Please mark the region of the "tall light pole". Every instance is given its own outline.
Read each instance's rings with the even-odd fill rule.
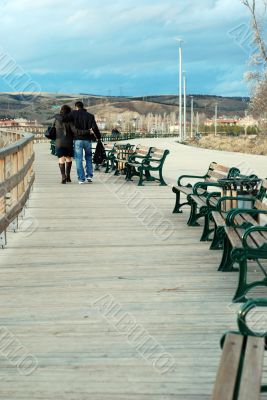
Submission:
[[[215,121],[215,130],[214,132],[216,137],[217,133],[217,125],[218,111],[218,105],[216,102],[215,107],[215,118],[214,116],[215,120],[214,123]]]
[[[179,44],[179,127],[180,141],[182,141],[183,132],[182,131],[182,41],[183,43],[182,39],[177,39],[177,40]]]
[[[186,95],[186,73],[187,72],[183,71],[183,81],[184,97],[184,119],[183,136],[183,140],[186,140],[186,135],[187,137],[186,132],[187,134],[186,129],[186,98],[187,100]]]
[[[189,96],[191,97],[191,138],[193,138],[193,133],[194,117],[194,103],[193,96]]]

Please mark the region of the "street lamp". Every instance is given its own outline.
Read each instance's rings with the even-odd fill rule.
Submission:
[[[179,45],[179,125],[180,141],[182,141],[183,132],[182,131],[182,44],[183,40],[179,38],[175,39],[178,41]]]
[[[216,137],[217,134],[217,125],[218,111],[218,105],[216,102],[215,107],[215,118],[214,116],[215,120],[215,129],[214,133]]]
[[[189,96],[191,97],[191,140],[193,137],[193,132],[194,116],[194,103],[193,96]]]
[[[183,136],[183,140],[186,140],[186,132],[187,134],[186,129],[186,73],[187,72],[183,71],[183,81],[184,97],[184,121]]]

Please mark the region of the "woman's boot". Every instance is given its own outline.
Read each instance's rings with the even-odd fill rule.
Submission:
[[[60,183],[65,184],[66,184],[67,179],[65,169],[65,163],[61,164],[59,164],[59,166],[62,178],[62,182]]]
[[[66,162],[66,180],[67,182],[71,182],[70,174],[71,172],[72,165],[72,161],[68,162]]]

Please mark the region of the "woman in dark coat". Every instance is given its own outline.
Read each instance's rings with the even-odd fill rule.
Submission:
[[[70,174],[72,165],[73,149],[73,132],[71,128],[71,124],[62,121],[65,115],[71,113],[71,108],[67,105],[63,105],[60,110],[60,114],[55,115],[56,139],[56,154],[58,157],[59,166],[62,178],[62,184],[66,184],[66,182],[71,182]]]

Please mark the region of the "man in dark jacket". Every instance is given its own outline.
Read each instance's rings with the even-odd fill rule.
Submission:
[[[94,139],[94,135],[99,141],[101,139],[101,135],[97,125],[95,119],[94,115],[89,113],[85,110],[82,102],[79,101],[75,103],[76,110],[72,111],[70,114],[65,117],[65,122],[72,122],[74,126],[74,152],[76,164],[78,179],[79,183],[82,184],[87,182],[91,183],[93,176],[92,153],[92,140]],[[83,157],[85,154],[86,166],[86,174],[83,166]],[[94,134],[90,132],[91,128]]]

